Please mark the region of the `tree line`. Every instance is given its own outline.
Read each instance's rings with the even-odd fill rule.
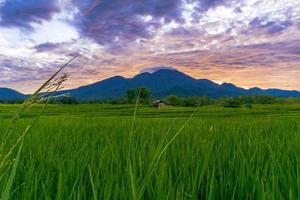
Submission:
[[[256,94],[258,95],[249,95],[234,97],[225,97],[214,99],[216,98],[212,98],[205,96],[183,97],[174,96],[174,95],[169,96],[164,99],[166,103],[171,105],[178,106],[195,106],[216,105],[220,105],[224,107],[232,108],[236,108],[245,107],[250,109],[252,108],[252,104],[295,104],[299,103],[300,105],[300,98],[292,98],[294,97],[283,98],[277,97],[270,95]]]
[[[289,97],[287,98],[283,98],[270,95],[258,94],[254,95],[248,95],[235,97],[231,97],[213,98],[206,96],[197,96],[183,97],[175,95],[170,95],[164,98],[160,99],[168,105],[175,106],[197,106],[216,105],[220,105],[224,107],[233,108],[238,108],[243,107],[251,109],[253,104],[295,104],[300,103],[300,98]],[[149,105],[153,100],[157,100],[157,98],[153,98],[152,94],[150,89],[144,87],[133,89],[128,89],[125,93],[124,97],[104,100],[90,101],[84,103],[100,103],[123,104],[132,104],[136,103],[138,96],[139,98],[139,103]]]
[[[277,97],[270,95],[256,94],[258,95],[249,95],[243,96],[233,97],[211,98],[207,96],[200,96],[182,97],[174,95],[170,95],[164,98],[160,99],[168,105],[175,106],[195,106],[216,105],[220,105],[224,107],[228,107],[235,108],[245,107],[251,109],[253,104],[295,104],[300,103],[300,98],[292,98],[294,97],[283,98]],[[91,104],[95,103],[112,104],[135,104],[138,98],[139,103],[142,104],[149,105],[153,100],[157,100],[152,96],[151,90],[144,87],[134,88],[126,90],[124,96],[120,98],[105,99],[99,100],[79,101],[75,98],[69,95],[65,94],[56,96],[52,96],[44,99],[42,103],[46,102],[50,104],[70,104],[87,103]],[[0,99],[0,103],[5,104],[18,104],[24,102],[21,100],[11,100],[1,101]]]

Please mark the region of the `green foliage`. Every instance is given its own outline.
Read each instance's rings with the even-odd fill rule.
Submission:
[[[250,109],[252,109],[252,103],[248,102],[246,103],[245,104],[245,108]]]
[[[140,103],[144,103],[145,104],[150,103],[151,91],[150,89],[143,87],[139,87],[141,88],[137,88],[137,94],[139,94]]]
[[[183,103],[184,106],[199,106],[210,105],[212,101],[210,98],[206,97],[186,97],[188,98],[184,98]]]
[[[127,99],[123,98],[116,98],[111,100],[111,104],[115,105],[118,104],[127,104],[128,103]]]
[[[173,95],[169,95],[171,96],[166,97],[165,100],[167,104],[175,106],[202,106],[209,105],[213,104],[213,99],[209,98],[210,97],[202,96],[184,97],[180,97]]]
[[[286,98],[282,100],[284,101],[281,103],[290,104],[300,104],[300,98],[288,97],[290,98]]]
[[[223,105],[227,100],[231,104],[233,100],[236,105],[234,106],[240,107],[243,106],[250,109],[252,104],[300,104],[300,98],[290,97],[287,98],[271,96],[272,95],[248,95],[231,98],[231,97],[215,99],[205,96],[201,96],[181,97],[174,95],[170,95],[164,98],[164,100],[167,104],[175,106],[194,106],[217,105]],[[66,95],[62,95],[50,98],[52,99],[48,102],[51,104],[76,104],[80,103],[91,104],[105,104],[109,103],[116,104],[133,104],[135,103],[140,89],[141,89],[140,99],[140,103],[145,104],[149,104],[151,101],[151,90],[142,86],[141,88],[131,89],[127,90],[123,98],[103,99],[92,100],[84,101],[77,101],[74,97]],[[6,101],[0,100],[0,104],[17,104],[24,102],[21,100],[12,100]],[[237,105],[240,101],[240,106]]]
[[[269,95],[250,95],[246,96],[242,96],[231,98],[222,98],[216,101],[217,102],[225,107],[237,108],[242,107],[243,104],[245,106],[243,107],[250,109],[252,108],[252,104],[265,104],[263,105],[270,104],[294,104],[300,102],[300,99],[298,98],[280,98]]]
[[[24,142],[22,152],[11,191],[11,199],[133,199],[133,192],[137,199],[292,199],[299,199],[299,180],[300,140],[300,105],[258,105],[254,104],[251,110],[242,108],[230,109],[217,106],[207,106],[199,107],[193,118],[187,123],[188,118],[194,111],[194,107],[172,107],[162,110],[143,105],[138,107],[131,140],[129,136],[132,125],[132,117],[135,110],[135,105],[99,105],[95,104],[77,105],[59,105],[49,105]],[[14,105],[0,105],[0,136],[8,125],[9,119],[18,107]],[[22,117],[20,125],[25,127],[42,107],[38,105],[32,107],[31,111]],[[131,167],[128,163],[128,152],[130,148],[131,154]],[[1,181],[0,186],[1,192],[5,186]],[[180,131],[175,140],[171,140]],[[8,178],[11,174],[6,174],[4,178]]]
[[[132,104],[136,103],[136,101],[139,94],[139,102],[143,104],[149,104],[151,100],[151,90],[147,88],[143,87],[139,87],[141,88],[131,89],[129,89],[127,90],[124,98],[114,99],[112,99],[113,104],[123,104],[125,103]]]
[[[128,89],[126,92],[126,96],[128,103],[134,103],[135,100],[137,96],[136,90],[134,89]]]
[[[278,98],[275,97],[270,95],[253,95],[252,97],[251,95],[252,101],[253,103],[258,104],[274,104],[276,103]]]
[[[197,97],[186,97],[188,98],[184,98],[183,103],[184,106],[197,106],[201,105],[201,99]]]
[[[177,106],[181,106],[182,104],[182,100],[183,102],[182,98],[175,95],[171,95],[169,96],[164,99],[167,104],[170,105]]]
[[[1,196],[1,200],[7,200],[9,199],[11,195],[11,191],[15,176],[16,176],[17,169],[20,158],[23,145],[23,139],[18,149],[18,152],[15,160],[13,164],[12,169],[10,173],[9,177],[3,192]]]
[[[52,96],[48,98],[45,99],[45,102],[48,102],[50,104],[78,104],[78,101],[73,97],[72,96],[63,94],[63,95],[56,96]]]
[[[31,95],[17,108],[15,112],[12,116],[8,125],[1,134],[0,157],[0,191],[2,191],[1,198],[3,200],[8,200],[12,195],[11,190],[15,179],[20,158],[25,138],[36,123],[39,119],[41,115],[46,108],[49,102],[48,99],[61,88],[63,82],[67,80],[68,76],[67,74],[60,75],[60,72],[69,64],[80,55],[76,55],[66,63],[63,65],[47,80]],[[33,119],[23,126],[19,127],[19,122],[26,113],[29,112],[33,105],[38,104],[44,102],[44,105],[40,108],[42,108]],[[17,148],[18,150],[17,154],[14,160],[13,157]],[[4,179],[8,171],[10,171],[8,178]],[[43,102],[45,98],[47,101]],[[44,97],[48,96],[48,98]]]
[[[25,101],[23,100],[17,100],[19,99],[15,100],[1,100],[0,98],[0,104],[21,104]]]
[[[224,107],[231,108],[240,108],[241,106],[241,101],[238,100],[240,99],[234,98],[226,98],[228,99],[224,99],[222,102],[222,104]]]

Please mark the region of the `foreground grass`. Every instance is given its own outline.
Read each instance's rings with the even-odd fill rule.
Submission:
[[[163,138],[167,135],[166,144],[182,126],[193,111],[193,108],[171,108],[167,110],[159,110],[147,107],[143,107],[138,111],[133,134],[133,139],[130,143],[129,136],[132,120],[133,106],[85,105],[64,106],[60,105],[53,105],[48,109],[25,139],[23,149],[13,187],[12,199],[133,199],[132,186],[140,194],[142,199],[299,199],[300,195],[299,187],[300,183],[300,106],[296,105],[286,106],[255,106],[253,110],[235,109],[227,109],[215,107],[201,107],[195,116],[162,156],[152,174],[143,191],[141,182],[147,178],[147,174]],[[4,131],[16,106],[0,105],[0,134]],[[18,125],[21,129],[41,107],[37,106],[33,109],[32,113],[25,116]],[[133,186],[128,165],[128,154],[131,150],[132,169]],[[0,189],[5,186],[0,184]]]

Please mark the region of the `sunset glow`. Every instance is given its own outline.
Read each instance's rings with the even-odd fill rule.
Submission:
[[[72,75],[66,84],[68,88],[72,88],[91,83],[116,75],[130,77],[154,67],[165,66],[175,68],[196,78],[206,78],[219,83],[230,82],[245,88],[256,87],[300,90],[300,5],[299,0],[145,0],[57,0],[50,1],[43,0],[0,0],[0,87],[9,87],[25,93],[30,93],[57,69],[58,65],[66,61],[76,52],[82,55],[66,70]]]

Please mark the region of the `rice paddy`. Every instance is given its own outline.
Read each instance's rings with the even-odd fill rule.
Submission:
[[[10,199],[300,199],[300,105],[254,105],[252,109],[240,108],[236,109],[208,106],[198,108],[190,107],[171,107],[164,109],[158,109],[147,106],[140,106],[137,110],[134,122],[134,105],[49,105],[43,114],[25,138],[19,162],[13,183]],[[0,134],[4,133],[19,105],[0,105]],[[34,106],[31,111],[23,115],[16,125],[17,129],[22,130],[41,110],[43,106]],[[10,176],[7,172],[0,183],[0,192],[5,188],[4,182]]]

